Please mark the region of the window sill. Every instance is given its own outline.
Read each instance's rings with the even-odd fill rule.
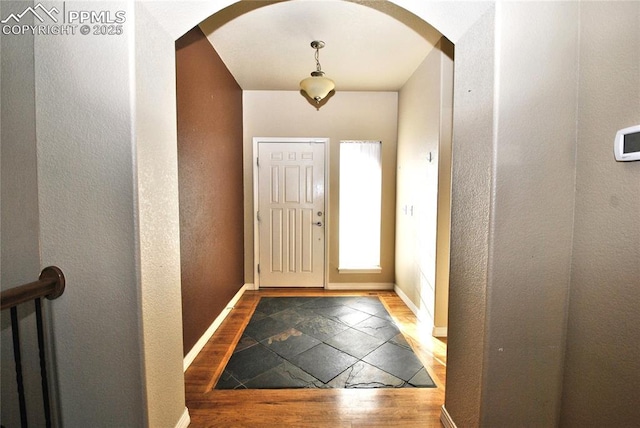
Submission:
[[[341,274],[377,274],[381,273],[382,269],[378,266],[374,266],[376,267],[360,268],[338,268],[338,272]]]

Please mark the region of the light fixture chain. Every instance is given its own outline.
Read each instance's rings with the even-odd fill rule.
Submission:
[[[320,72],[321,72],[321,66],[319,60],[319,48],[316,48],[315,58],[316,62],[317,71]]]

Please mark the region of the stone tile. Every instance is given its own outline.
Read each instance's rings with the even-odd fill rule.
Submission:
[[[282,358],[261,344],[258,344],[242,351],[233,354],[228,363],[225,370],[242,383],[246,382],[274,367],[284,362]]]
[[[435,387],[434,383],[377,297],[353,296],[338,297],[263,297],[252,317],[215,389],[278,388],[348,388]]]
[[[374,315],[384,312],[386,313],[384,306],[377,297],[360,297],[358,300],[351,303],[350,302],[348,306],[355,309]]]
[[[436,387],[435,383],[423,367],[419,372],[408,381],[412,386],[419,387]]]
[[[347,329],[347,325],[334,321],[319,315],[316,316],[296,325],[295,328],[321,341],[324,341]]]
[[[372,315],[381,318],[387,321],[391,322],[395,324],[395,322],[393,318],[391,316],[386,310],[386,309],[383,308],[379,311]]]
[[[225,370],[223,372],[214,389],[236,389],[242,385],[232,374]]]
[[[261,343],[284,358],[288,359],[305,351],[321,343],[320,341],[293,328],[291,328],[281,333],[263,340]]]
[[[361,388],[401,388],[407,385],[405,381],[362,361],[360,361],[347,369],[327,384],[327,387],[336,388],[350,388],[354,389]]]
[[[376,296],[353,296],[350,301],[349,306],[358,305],[363,305],[374,304],[372,305],[380,304],[380,299]]]
[[[251,320],[243,333],[259,341],[284,331],[290,327],[283,322],[270,317],[268,317],[258,320]]]
[[[267,317],[268,315],[256,310],[252,315],[251,317],[251,321],[255,321],[260,320]]]
[[[416,375],[423,367],[421,363],[417,358],[413,352],[397,345],[387,342],[363,358],[364,361],[401,379],[408,381]]]
[[[236,347],[233,352],[235,353],[246,349],[258,343],[255,339],[245,334],[243,334],[236,346]]]
[[[343,305],[344,301],[345,302],[351,301],[349,297],[316,297],[302,305],[302,307],[309,309],[337,306]]]
[[[271,389],[294,388],[318,388],[324,384],[320,381],[299,368],[286,361],[277,366],[258,376],[246,383],[246,387],[252,389]]]
[[[316,346],[292,358],[290,362],[299,367],[324,383],[328,382],[353,364],[357,362],[357,359],[351,356],[323,343]]]
[[[339,305],[341,306],[333,306],[313,309],[313,311],[325,317],[351,326],[363,321],[371,316],[371,315],[361,311],[345,306]]]
[[[349,306],[349,307],[354,303],[359,301],[363,299],[367,300],[372,298],[377,299],[377,297],[357,296],[341,296],[340,299],[340,303],[345,306]]]
[[[316,308],[313,308],[312,311],[318,314],[328,318],[336,320],[341,315],[349,313],[354,310],[342,305],[335,305],[337,306],[332,306]]]
[[[353,328],[370,335],[386,341],[396,336],[399,332],[398,328],[393,323],[374,316],[373,316],[353,326]]]
[[[292,327],[302,322],[312,318],[316,315],[309,310],[294,308],[290,308],[271,315],[271,319],[272,318],[279,320],[286,324],[288,326]]]
[[[345,324],[350,326],[354,326],[367,319],[371,317],[372,315],[350,308],[351,312],[341,315],[338,318],[339,321]]]
[[[389,340],[389,342],[396,344],[396,345],[401,346],[407,349],[412,350],[411,346],[410,345],[402,333],[398,333],[398,334]]]
[[[281,311],[289,308],[298,306],[304,302],[298,299],[300,298],[292,297],[262,297],[256,308],[257,311],[270,315]]]
[[[361,332],[350,328],[325,341],[327,344],[332,346],[357,358],[362,358],[380,346],[385,343],[385,341]]]
[[[318,300],[318,297],[295,297],[296,300],[295,307],[303,307],[307,304],[316,301],[317,298]]]

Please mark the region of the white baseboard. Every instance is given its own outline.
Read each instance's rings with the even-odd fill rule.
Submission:
[[[415,316],[419,318],[420,317],[419,310],[415,305],[408,297],[401,288],[400,288],[396,285],[394,285],[394,291],[414,314]]]
[[[407,306],[421,322],[432,322],[429,320],[425,320],[422,312],[418,308],[408,297],[403,291],[403,290],[396,285],[395,284],[394,289],[396,293]],[[432,326],[432,336],[437,337],[447,337],[447,327],[442,327]]]
[[[187,408],[185,407],[184,411],[182,415],[175,428],[186,428],[189,426],[190,422],[190,416]]]
[[[442,405],[441,409],[441,413],[440,420],[442,424],[445,428],[457,428],[456,424],[455,423],[446,409],[444,405]]]
[[[373,290],[394,290],[394,284],[388,283],[328,283],[326,289],[331,290],[356,290],[360,291]]]
[[[253,289],[253,284],[245,284],[236,294],[200,338],[184,358],[183,363],[183,370],[186,371],[191,364],[227,316],[244,293],[246,290]]]
[[[434,326],[432,330],[432,335],[435,337],[447,337],[448,328],[446,327],[440,327]]]

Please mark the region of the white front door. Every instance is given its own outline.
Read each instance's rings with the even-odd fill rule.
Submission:
[[[259,287],[323,287],[325,266],[325,146],[323,142],[308,141],[304,142],[275,142],[258,140],[257,145],[258,161],[257,206],[259,282]]]

